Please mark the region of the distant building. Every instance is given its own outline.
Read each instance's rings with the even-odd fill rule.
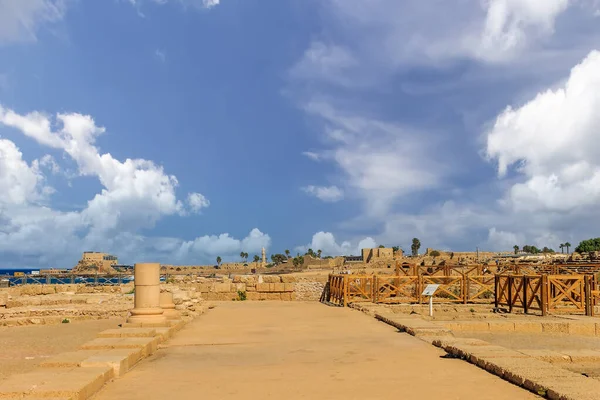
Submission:
[[[78,267],[88,268],[93,267],[97,268],[101,272],[107,271],[111,271],[114,265],[118,265],[118,257],[105,253],[87,251],[83,253],[82,259],[78,262]]]
[[[344,262],[363,262],[363,256],[345,256],[344,258]]]
[[[363,262],[368,263],[377,259],[392,259],[394,256],[394,248],[366,248],[362,250],[362,258]],[[402,255],[402,250],[398,250],[399,254],[400,258]]]

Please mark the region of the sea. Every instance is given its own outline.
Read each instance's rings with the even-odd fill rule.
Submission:
[[[26,274],[31,274],[32,271],[39,271],[39,269],[35,268],[28,268],[14,269],[10,269],[0,268],[0,276],[3,275],[7,275],[14,276],[15,271],[16,272],[22,272]]]

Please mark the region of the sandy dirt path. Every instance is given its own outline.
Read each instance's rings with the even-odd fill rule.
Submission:
[[[0,327],[0,380],[17,373],[23,373],[31,370],[37,366],[43,359],[62,352],[74,351],[82,344],[95,338],[97,333],[106,329],[115,328],[124,320],[119,318],[112,319],[81,321],[74,321],[68,324],[46,325],[33,325],[13,327]]]
[[[218,304],[216,308],[189,324],[152,357],[144,361],[122,378],[108,384],[94,400],[125,399],[322,399],[422,399],[426,398],[453,399],[534,399],[538,397],[463,361],[439,358],[444,352],[354,310],[329,307],[318,303],[282,302],[232,302]]]

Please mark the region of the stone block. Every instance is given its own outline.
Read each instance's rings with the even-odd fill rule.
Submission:
[[[189,300],[189,297],[186,292],[182,291],[178,291],[173,293],[173,302],[175,305],[179,305]]]
[[[79,350],[70,352],[60,353],[48,358],[41,361],[39,366],[43,368],[68,368],[79,367],[81,366],[81,362],[88,358],[103,351],[101,350]]]
[[[9,300],[9,297],[8,292],[0,292],[0,307],[6,307]]]
[[[6,308],[12,308],[23,307],[23,305],[24,305],[22,301],[12,299],[8,299],[6,303]]]
[[[259,300],[260,296],[258,292],[254,291],[249,291],[246,293],[247,299],[247,300],[252,301],[254,301]]]
[[[256,286],[256,290],[259,292],[269,292],[270,290],[270,284],[268,283],[258,283]]]
[[[149,356],[155,352],[161,339],[157,337],[150,338],[146,337],[128,337],[126,338],[100,338],[94,339],[80,346],[80,350],[101,350],[124,349],[142,349],[145,356]]]
[[[291,301],[293,300],[292,295],[292,293],[288,292],[284,293],[281,293],[281,300],[284,301]]]
[[[489,331],[490,327],[488,322],[480,321],[474,321],[470,322],[460,322],[455,324],[454,328],[448,328],[453,329],[459,331],[469,331],[474,332]]]
[[[56,289],[55,285],[42,285],[42,294],[45,295],[54,294],[56,293]]]
[[[568,322],[568,332],[570,335],[593,336],[595,336],[596,332],[596,324],[592,322],[578,321],[576,322]]]
[[[267,293],[267,300],[273,300],[280,301],[281,299],[281,294],[276,292],[271,292]]]
[[[256,286],[256,285],[251,286],[247,285],[246,286],[246,291],[249,292],[255,292],[257,291]]]
[[[549,350],[527,349],[519,350],[519,352],[542,361],[553,363],[558,363],[571,362],[571,358],[564,354],[554,351]]]
[[[97,337],[102,338],[113,338],[136,337],[153,337],[157,335],[156,328],[119,328],[115,329],[109,329],[98,333]]]
[[[27,373],[14,375],[10,376],[4,380],[0,386],[0,398],[70,398],[76,400],[83,400],[87,399],[99,391],[104,384],[114,376],[112,367],[104,366],[106,367],[81,368],[77,367],[73,368],[41,368]]]
[[[515,329],[516,332],[529,333],[542,333],[542,327],[541,323],[537,322],[528,322],[518,321],[514,323]]]
[[[197,288],[199,292],[203,293],[207,293],[211,291],[211,285],[209,284],[199,284]]]
[[[227,293],[232,291],[231,284],[229,283],[215,283],[214,286],[214,291],[217,293]]]
[[[126,373],[130,369],[140,360],[143,358],[143,353],[141,350],[133,349],[114,349],[116,350],[103,351],[89,357],[82,361],[80,365],[83,368],[105,367],[107,366],[112,368],[114,377],[119,377]]]
[[[285,284],[283,283],[274,283],[273,286],[273,291],[276,292],[284,292],[285,290]]]
[[[234,283],[234,289],[236,292],[239,291],[245,292],[246,290],[246,284],[244,283]]]
[[[295,288],[295,284],[293,283],[284,283],[284,291],[287,292],[293,292]]]
[[[268,283],[279,283],[281,282],[281,278],[279,276],[275,275],[266,275],[264,276],[263,277],[263,282]]]
[[[280,278],[283,283],[294,283],[296,282],[296,278],[295,276],[287,275],[282,275]]]
[[[144,355],[142,349],[115,349],[111,350],[82,350],[58,354],[41,362],[39,367],[46,368],[69,368],[80,367],[84,368],[109,367],[113,369],[114,376],[120,376],[136,364]]]
[[[566,322],[543,322],[541,323],[542,327],[542,331],[545,333],[569,333],[569,324]]]
[[[270,293],[266,292],[259,292],[259,300],[267,300],[268,294]]]
[[[489,330],[492,331],[500,332],[515,331],[515,326],[514,322],[495,321],[493,322],[488,322]]]
[[[168,340],[176,330],[175,327],[161,327],[159,328],[155,328],[155,333],[157,337],[159,337],[161,342]]]
[[[592,362],[596,363],[600,361],[600,353],[599,351],[584,349],[580,349],[578,350],[561,350],[560,352],[571,359],[573,363],[574,362]]]

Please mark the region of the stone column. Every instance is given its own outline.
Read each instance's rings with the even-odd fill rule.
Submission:
[[[166,324],[166,318],[163,310],[160,306],[160,263],[136,263],[134,271],[134,282],[135,288],[134,307],[131,311],[131,315],[127,320],[128,323],[136,323],[157,325],[160,324]]]
[[[264,246],[262,249],[262,266],[264,267],[266,264],[266,252]]]
[[[169,320],[180,319],[180,313],[176,310],[173,298],[173,293],[164,291],[160,293],[160,306],[164,311],[165,318]]]

